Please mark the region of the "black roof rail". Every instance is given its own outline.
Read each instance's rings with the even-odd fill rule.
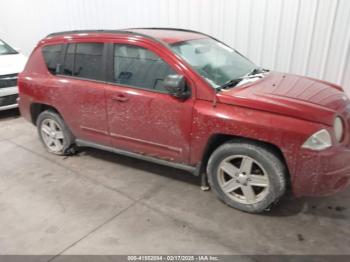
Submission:
[[[200,34],[202,35],[206,35],[203,33],[198,31],[187,29],[179,28],[163,27],[142,27],[138,28],[129,28],[124,30],[134,30],[132,29],[138,30],[136,29],[145,30],[161,30],[178,31],[187,32]]]
[[[142,28],[129,28],[124,30],[138,30],[136,29],[145,30],[162,30],[177,31],[193,33],[199,34],[215,40],[227,46],[228,46],[227,44],[212,36],[208,34],[201,32],[193,30],[188,29],[165,27],[164,28],[160,27],[146,27]]]
[[[126,34],[135,34],[135,32],[128,31],[124,30],[104,30],[98,29],[96,30],[90,29],[86,30],[78,30],[64,31],[52,33],[48,35],[47,36],[47,37],[51,37],[56,36],[70,34],[75,34],[92,33],[110,33],[115,34],[119,33]]]
[[[146,34],[144,34],[136,32],[131,31],[127,29],[113,30],[99,30],[101,29],[93,30],[89,29],[87,30],[78,30],[64,31],[52,33],[46,36],[47,37],[51,37],[63,35],[74,34],[94,33],[99,33],[118,34],[128,34],[141,36],[147,38],[148,38],[159,43],[163,45],[168,46],[165,42],[157,38],[155,38]]]
[[[173,28],[163,27],[165,28],[159,27],[143,27],[145,28],[139,27],[141,28],[132,28],[115,30],[111,29],[111,30],[96,29],[96,30],[92,29],[82,30],[76,30],[64,31],[52,33],[46,36],[47,37],[52,37],[61,35],[72,34],[94,33],[101,33],[122,34],[132,34],[139,35],[154,39],[154,38],[146,34],[142,34],[131,30],[161,30],[178,31],[185,32],[194,33],[206,36],[211,38],[215,38],[211,36],[201,32],[193,30],[178,28]]]
[[[179,28],[163,27],[165,28],[159,27],[145,27],[141,28],[129,28],[124,30],[128,30],[161,30],[176,31],[185,32],[199,34],[216,40],[219,41],[219,40],[210,35],[206,34],[202,32],[197,31],[188,29]]]
[[[111,29],[103,30],[105,29],[98,29],[74,30],[62,31],[49,34],[47,37],[69,34],[91,33],[117,33],[140,34],[129,30],[156,30],[166,30],[187,32],[200,34],[203,35],[207,35],[203,33],[198,31],[186,29],[178,28],[173,28],[163,27],[165,28],[159,27],[141,27],[139,28],[132,28],[115,30]]]
[[[60,36],[58,35],[72,34],[93,33],[100,33],[121,34],[132,34],[142,36],[153,40],[163,45],[168,46],[168,44],[163,41],[159,39],[146,34],[141,33],[133,31],[131,30],[162,30],[177,31],[193,33],[199,34],[215,40],[227,46],[228,45],[224,43],[216,38],[212,36],[198,31],[187,29],[178,28],[162,27],[142,27],[138,28],[131,28],[115,30],[110,30],[112,29],[107,30],[99,29],[95,30],[91,29],[83,30],[79,30],[65,31],[48,34],[47,37]]]

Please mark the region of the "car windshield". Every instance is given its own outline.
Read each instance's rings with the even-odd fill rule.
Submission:
[[[211,84],[214,88],[218,88],[230,81],[244,76],[252,72],[258,67],[238,52],[222,43],[210,38],[206,38],[202,39],[191,40],[173,44],[171,45],[171,49],[190,64],[195,70]]]
[[[17,54],[18,52],[16,51],[7,44],[1,40],[0,41],[0,55],[6,55],[13,54]]]

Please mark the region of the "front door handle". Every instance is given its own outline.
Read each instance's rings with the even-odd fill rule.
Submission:
[[[112,97],[111,99],[115,101],[121,102],[125,102],[129,100],[129,98],[122,94],[118,94],[120,95],[112,96]]]

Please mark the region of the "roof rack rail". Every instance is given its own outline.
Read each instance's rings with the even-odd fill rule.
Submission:
[[[124,30],[106,30],[98,29],[96,30],[90,29],[86,30],[76,30],[64,31],[52,33],[48,35],[47,36],[47,37],[51,37],[56,36],[68,34],[74,34],[91,33],[122,33],[127,34],[125,33],[134,34],[136,33]]]
[[[127,29],[111,30],[106,30],[98,29],[96,30],[90,29],[86,30],[78,30],[64,31],[52,33],[46,36],[47,37],[51,37],[70,34],[75,34],[94,33],[99,33],[118,34],[128,34],[141,36],[152,40],[157,42],[163,45],[167,46],[167,44],[161,40],[153,37],[149,35],[131,31]]]
[[[164,30],[177,31],[193,33],[199,34],[215,40],[227,46],[228,45],[224,43],[218,39],[212,36],[205,33],[203,33],[198,31],[187,29],[179,28],[163,27],[165,28],[159,27],[146,27],[142,28],[129,28],[124,30],[134,30],[132,29],[138,30],[136,29],[145,30]]]
[[[168,46],[165,42],[149,35],[133,31],[131,30],[168,30],[186,32],[199,34],[215,40],[227,46],[228,45],[224,43],[218,39],[212,36],[198,31],[187,29],[178,28],[164,27],[142,27],[138,28],[131,28],[115,30],[108,29],[108,30],[99,29],[93,30],[94,29],[81,30],[63,31],[49,34],[47,37],[60,36],[58,35],[72,34],[93,33],[100,33],[121,34],[132,34],[142,36],[153,40],[163,45]]]
[[[213,38],[213,37],[204,33],[193,30],[178,28],[173,28],[163,27],[165,28],[159,27],[141,27],[139,28],[131,28],[115,30],[107,30],[99,29],[93,30],[95,29],[79,30],[71,30],[52,33],[46,36],[46,37],[50,37],[68,34],[73,34],[94,33],[101,33],[122,34],[130,34],[141,35],[152,39],[154,38],[148,35],[139,33],[130,30],[168,30],[186,32],[199,34]]]
[[[198,31],[187,29],[179,28],[163,27],[141,27],[139,28],[129,28],[125,30],[129,30],[137,29],[144,30],[161,30],[178,31],[187,32],[200,34],[202,35],[206,35],[203,33]]]

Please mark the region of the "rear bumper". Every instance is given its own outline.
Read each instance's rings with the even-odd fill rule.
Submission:
[[[17,97],[18,99],[18,88],[19,87],[16,86],[12,87],[0,88],[0,111],[6,110],[14,108],[17,108],[18,106]]]
[[[319,196],[330,195],[343,190],[350,184],[350,148],[343,146],[333,147],[323,151],[319,152],[303,149],[300,152],[298,163],[298,168],[296,174],[292,180],[292,185],[293,191],[296,196]]]

